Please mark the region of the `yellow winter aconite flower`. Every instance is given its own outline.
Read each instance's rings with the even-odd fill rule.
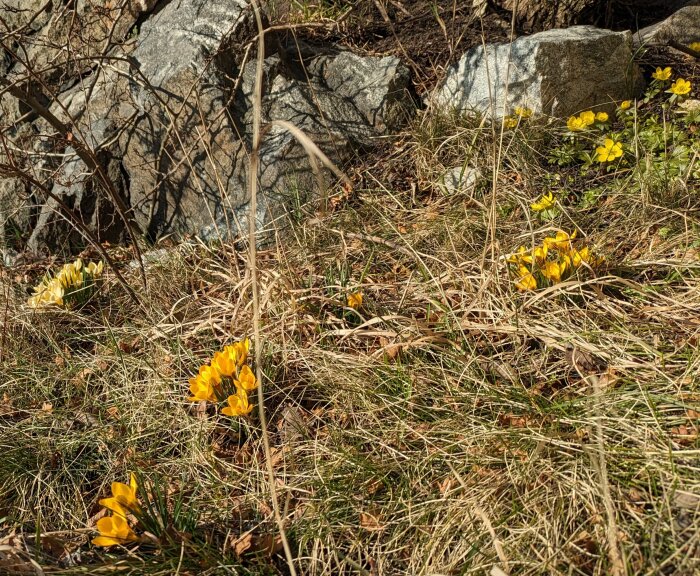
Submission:
[[[624,111],[629,109],[630,108],[632,104],[631,100],[626,100],[622,102],[621,101],[619,108]]]
[[[692,87],[691,82],[682,78],[678,78],[671,86],[669,90],[665,91],[677,95],[685,95],[690,93]]]
[[[549,192],[542,195],[539,200],[529,205],[533,211],[538,212],[551,208],[555,203],[552,192]]]
[[[580,117],[576,116],[571,116],[567,122],[567,127],[570,131],[575,132],[584,130],[586,127],[586,125]]]
[[[123,545],[127,543],[139,541],[139,537],[135,534],[124,517],[119,515],[114,515],[101,518],[97,523],[97,528],[101,535],[92,540],[92,543],[97,546],[107,547],[115,545]]]
[[[580,114],[580,117],[583,122],[588,126],[592,125],[595,121],[596,120],[596,116],[594,112],[590,111],[585,111]]]
[[[607,122],[609,117],[607,113],[603,112],[597,112],[595,116],[595,120],[599,122]]]
[[[688,47],[692,50],[697,51],[695,52],[700,52],[700,42],[694,42],[688,45]]]
[[[596,148],[596,160],[601,163],[606,162],[611,162],[623,155],[622,144],[609,138],[605,138],[604,145]]]
[[[506,116],[503,120],[503,124],[504,128],[509,129],[515,128],[518,124],[518,120],[516,117],[510,116]]]
[[[111,485],[112,497],[99,500],[99,504],[123,517],[130,513],[139,512],[140,508],[137,499],[137,482],[133,472],[130,477],[130,484],[128,485],[118,482],[113,482]]]
[[[667,67],[663,68],[657,67],[655,72],[651,74],[653,79],[660,81],[664,81],[669,80],[672,74],[672,70],[671,67]]]
[[[252,409],[252,405],[248,401],[247,391],[239,389],[236,394],[229,396],[227,400],[228,405],[222,409],[222,414],[233,417],[246,415],[250,413]]]
[[[526,119],[531,117],[533,113],[531,109],[524,107],[515,107],[514,111],[515,115],[519,116],[521,118]]]
[[[360,292],[356,292],[354,293],[348,294],[347,299],[347,303],[348,307],[358,310],[362,306],[363,298],[363,294]]]

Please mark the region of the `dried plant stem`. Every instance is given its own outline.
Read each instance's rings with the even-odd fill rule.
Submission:
[[[249,240],[251,283],[253,295],[253,326],[255,347],[256,377],[258,381],[258,409],[261,427],[270,492],[275,519],[278,527],[290,574],[296,576],[294,561],[287,538],[277,496],[275,476],[272,464],[271,449],[264,405],[260,327],[260,300],[257,265],[256,228],[257,220],[257,180],[261,134],[262,85],[263,67],[265,52],[264,31],[257,0],[251,1],[258,29],[258,46],[253,115],[253,131],[252,152],[250,156],[249,171],[250,203],[249,230]]]
[[[618,537],[618,529],[615,511],[610,491],[605,454],[604,435],[601,419],[601,396],[602,390],[600,380],[597,376],[591,375],[586,379],[592,384],[596,413],[593,435],[595,440],[596,448],[592,459],[593,465],[598,475],[601,494],[606,511],[607,525],[608,554],[611,565],[611,576],[623,576],[627,573]]]

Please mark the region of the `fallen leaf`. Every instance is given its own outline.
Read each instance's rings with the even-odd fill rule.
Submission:
[[[384,525],[382,525],[378,517],[368,513],[360,513],[360,526],[365,529],[369,531],[380,531],[384,529]]]

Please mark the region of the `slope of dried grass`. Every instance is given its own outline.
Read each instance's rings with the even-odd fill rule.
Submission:
[[[377,164],[355,175],[356,189],[337,190],[327,211],[303,214],[276,248],[259,254],[261,297],[264,386],[278,489],[298,571],[304,574],[552,574],[690,574],[699,568],[700,482],[698,431],[700,424],[700,310],[697,191],[681,182],[640,188],[626,173],[600,175],[592,184],[562,172],[561,185],[571,190],[556,221],[537,222],[527,206],[553,178],[543,159],[552,130],[542,126],[502,135],[488,127],[426,114]],[[110,277],[93,305],[80,312],[32,312],[22,306],[37,270],[3,271],[3,342],[0,384],[0,570],[43,568],[44,573],[113,572],[167,574],[286,573],[275,534],[260,435],[256,421],[232,421],[187,403],[187,380],[222,344],[251,335],[252,311],[248,257],[235,246],[188,243],[170,249],[147,268],[148,284],[137,307]],[[102,497],[134,468],[156,481],[164,493],[185,495],[186,507],[198,516],[197,533],[161,550],[95,551],[88,544]],[[576,229],[608,259],[606,269],[523,295],[514,288],[502,256],[558,228]],[[479,165],[484,176],[475,190],[447,191],[441,183],[445,170],[460,165]],[[583,206],[577,199],[594,184],[600,191],[597,203]],[[347,294],[359,291],[365,296],[358,312],[346,307]]]

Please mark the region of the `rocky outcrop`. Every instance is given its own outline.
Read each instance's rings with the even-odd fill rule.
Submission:
[[[59,204],[66,204],[99,238],[113,240],[124,236],[124,228],[114,200],[126,208],[134,229],[151,237],[173,233],[180,235],[198,233],[208,239],[232,237],[247,229],[249,216],[248,163],[252,137],[252,116],[256,28],[248,0],[181,0],[163,3],[135,31],[134,23],[154,8],[155,0],[131,0],[116,12],[110,4],[80,1],[60,9],[47,9],[50,23],[38,27],[28,40],[31,50],[43,43],[58,48],[72,42],[63,32],[69,20],[85,26],[89,47],[81,46],[80,58],[46,67],[32,56],[28,64],[41,70],[45,84],[55,87],[56,93],[35,92],[67,130],[65,135],[30,112],[31,132],[51,136],[55,161],[41,179],[49,194],[36,193],[28,245],[34,251],[61,246],[73,232]],[[342,164],[359,151],[373,146],[377,137],[400,127],[415,112],[408,71],[395,57],[361,57],[329,47],[287,46],[270,33],[262,105],[262,122],[287,121],[304,131],[334,162]],[[267,128],[260,152],[258,226],[272,230],[275,220],[314,193],[316,181],[303,145],[279,124]],[[77,145],[89,149],[110,181],[109,191],[77,152]],[[16,61],[6,75],[31,93],[26,66]],[[12,107],[9,118],[20,119],[28,108],[11,97],[1,104]],[[113,45],[103,42],[107,31],[117,40]],[[57,57],[48,52],[40,58]],[[100,15],[100,24],[91,24]]]
[[[586,109],[612,109],[612,103],[632,97],[642,85],[641,75],[633,61],[631,32],[613,32],[588,26],[577,26],[561,30],[552,30],[520,38],[509,44],[478,46],[468,51],[448,73],[444,82],[432,97],[433,104],[464,112],[472,111],[498,118],[510,114],[515,106],[525,106],[540,114],[564,117]]]

